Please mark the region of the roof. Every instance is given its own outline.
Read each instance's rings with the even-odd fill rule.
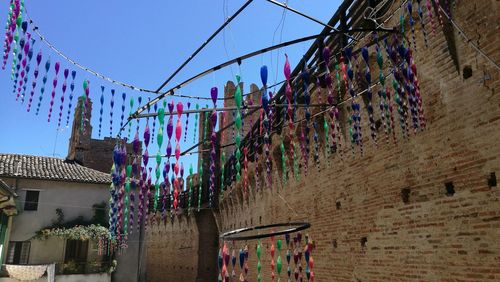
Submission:
[[[29,155],[11,154],[0,153],[0,177],[15,177],[29,179],[35,179],[61,181],[84,183],[88,183],[107,184],[111,183],[111,176],[105,173],[89,168],[80,165],[76,163],[67,161],[59,158]]]

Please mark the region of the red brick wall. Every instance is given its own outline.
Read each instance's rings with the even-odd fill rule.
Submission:
[[[455,30],[453,42],[456,46],[459,73],[450,53],[449,43],[438,25],[434,36],[428,23],[429,48],[425,49],[420,26],[416,27],[418,52],[414,53],[423,98],[427,129],[405,141],[398,130],[398,143],[380,141],[376,149],[369,140],[369,126],[363,123],[365,154],[352,156],[349,147],[344,153],[344,158],[332,157],[329,162],[322,158],[319,170],[310,162],[309,174],[297,182],[292,179],[284,186],[276,169],[273,189],[251,187],[249,200],[241,200],[241,187],[232,187],[221,203],[218,224],[221,232],[252,225],[303,220],[310,222],[313,226],[305,232],[316,242],[314,253],[316,281],[500,281],[500,193],[498,187],[489,187],[488,182],[491,173],[500,174],[500,99],[497,92],[499,84],[499,72],[465,43]],[[499,2],[492,0],[477,1],[460,1],[452,10],[455,20],[480,48],[496,61],[500,62],[500,39],[497,35]],[[269,239],[263,240],[262,281],[270,281]],[[250,281],[256,281],[256,241],[248,241],[250,252]],[[175,253],[164,249],[161,258],[171,262]],[[464,80],[462,71],[465,66],[471,66],[472,76]],[[444,183],[452,183],[456,192],[452,195],[448,195]],[[408,203],[403,202],[402,191],[406,187],[409,191]],[[362,109],[362,121],[367,122],[366,109]],[[283,282],[286,277],[286,261],[281,276]],[[161,269],[152,267],[147,271],[154,274]],[[278,146],[279,142],[275,135],[272,146]],[[397,17],[387,25],[396,25]],[[378,104],[378,97],[374,96],[374,105]],[[381,128],[378,136],[384,136]]]

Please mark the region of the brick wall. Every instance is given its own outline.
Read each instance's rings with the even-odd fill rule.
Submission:
[[[302,220],[310,222],[313,226],[305,232],[314,240],[315,281],[498,281],[500,277],[500,213],[499,188],[493,185],[500,170],[500,99],[496,90],[500,82],[498,71],[467,45],[458,33],[445,35],[438,25],[434,35],[428,23],[429,47],[425,49],[420,26],[416,26],[418,52],[414,53],[423,98],[427,129],[403,141],[399,130],[397,144],[384,142],[382,128],[378,132],[381,139],[376,149],[369,139],[369,126],[363,123],[365,154],[352,156],[351,150],[344,145],[343,159],[336,156],[327,160],[321,155],[319,170],[310,162],[309,172],[298,181],[292,179],[284,186],[275,164],[273,189],[251,187],[248,201],[243,199],[240,185],[233,185],[226,193],[217,215],[220,232],[253,225]],[[499,15],[499,2],[494,0],[478,1],[458,1],[452,12],[456,21],[479,47],[496,61],[500,61],[498,29]],[[238,249],[247,243],[250,251],[249,281],[256,281],[256,258],[255,251],[257,240],[235,243]],[[262,281],[270,281],[269,239],[263,239]],[[176,264],[178,260],[173,260],[176,250],[162,249],[162,256],[152,254],[147,260],[162,258],[170,264]],[[286,262],[282,251],[284,267],[280,279],[286,280]],[[157,273],[161,269],[148,265],[148,273]],[[472,69],[472,76],[463,75],[465,67]],[[366,109],[362,109],[362,121],[367,122]],[[273,136],[273,146],[279,146],[279,138]],[[387,24],[396,25],[397,17]],[[379,104],[375,94],[373,104]],[[250,176],[251,185],[255,184]]]

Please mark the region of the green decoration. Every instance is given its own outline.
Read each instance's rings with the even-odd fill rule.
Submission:
[[[241,154],[240,148],[241,144],[241,135],[242,119],[241,114],[242,94],[240,84],[241,77],[238,75],[236,75],[237,86],[236,89],[235,96],[235,100],[237,111],[236,109],[235,125],[237,130],[236,131],[235,144],[236,142],[236,150],[235,154],[236,162],[235,166],[236,174],[236,181],[239,182],[241,178],[240,169],[241,171],[241,166],[240,162]]]
[[[221,175],[221,187],[220,189],[221,199],[223,199],[224,186],[225,178],[224,180],[225,168],[225,152],[222,152],[221,157],[220,165]]]
[[[256,249],[257,259],[257,281],[260,282],[261,280],[261,242],[262,241],[258,240],[257,251]]]

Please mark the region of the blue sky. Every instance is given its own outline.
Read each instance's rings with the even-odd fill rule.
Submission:
[[[59,49],[78,62],[115,79],[148,89],[156,89],[223,21],[243,4],[245,0],[138,1],[126,0],[96,0],[74,1],[63,0],[41,1],[26,0],[26,8],[44,36]],[[52,87],[53,67],[50,73],[40,115],[35,117],[34,111],[26,113],[26,106],[15,101],[10,78],[11,55],[6,70],[0,72],[0,88],[2,95],[0,106],[0,122],[3,135],[0,139],[0,152],[66,157],[70,128],[57,131],[57,120],[62,81],[62,69],[78,70],[75,95],[82,95],[82,79],[90,79],[90,96],[93,101],[93,136],[97,139],[100,87],[105,85],[106,93],[103,126],[104,135],[109,136],[109,100],[111,87],[117,90],[117,94],[127,93],[126,113],[129,113],[128,98],[142,96],[144,102],[148,95],[116,86],[79,70],[51,51],[34,35],[37,40],[34,48],[35,54],[42,49],[45,59],[50,55],[52,64],[61,61],[61,68],[51,124],[47,122],[48,104]],[[213,40],[168,86],[172,86],[197,73],[234,57],[284,41],[318,33],[322,30],[322,26],[289,12],[285,13],[284,24],[280,25],[284,9],[261,0],[255,0],[227,29]],[[283,79],[284,52],[288,53],[292,69],[312,42],[305,42],[252,58],[242,63],[241,67],[234,65],[197,81],[183,89],[180,93],[209,98],[210,87],[217,86],[220,94],[226,81],[234,79],[234,74],[240,74],[245,84],[244,92],[248,91],[250,83],[260,84],[259,68],[265,63],[269,69],[269,84]],[[289,0],[290,6],[325,22],[329,20],[341,1],[313,0]],[[118,129],[121,102],[118,94],[115,99],[114,118],[114,136]],[[8,1],[2,1],[0,8],[0,20],[5,21],[8,11]],[[188,144],[182,144],[182,148],[191,147],[193,127],[189,126]],[[187,172],[188,164],[197,157],[185,157],[184,162]],[[212,103],[209,101],[199,101],[201,106]],[[194,125],[194,116],[190,115],[190,125]],[[149,151],[153,154],[157,149],[155,144]],[[30,84],[34,66],[31,67]],[[186,103],[186,99],[174,100]],[[68,92],[64,112],[66,112]],[[199,102],[193,99],[193,105]],[[40,94],[37,90],[35,98]]]

